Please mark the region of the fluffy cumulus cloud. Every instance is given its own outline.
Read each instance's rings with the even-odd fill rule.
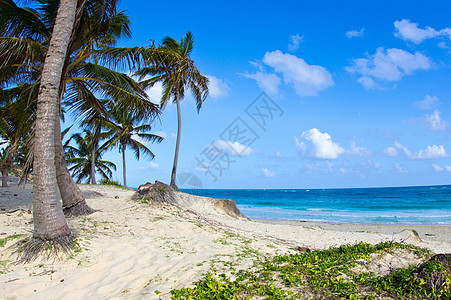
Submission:
[[[428,159],[445,158],[448,156],[447,152],[444,147],[443,145],[434,145],[430,146],[427,146],[427,148],[423,150],[422,148],[415,156],[416,158],[421,159]]]
[[[299,35],[300,34],[298,34],[290,36],[291,43],[288,46],[288,50],[290,51],[294,51],[300,48],[300,44],[303,40],[304,37]]]
[[[324,133],[320,132],[317,128],[313,128],[309,130],[302,133],[301,138],[295,138],[296,146],[300,149],[305,152],[306,148],[306,144],[301,140],[303,139],[311,143],[311,155],[317,158],[324,159],[336,159],[345,152],[345,149],[341,147],[336,143],[332,141],[331,137],[328,133]]]
[[[294,55],[277,50],[272,52],[267,52],[264,56],[262,62],[249,62],[260,70],[255,73],[244,73],[243,76],[256,80],[259,87],[269,94],[275,95],[279,93],[279,87],[281,84],[281,78],[275,73],[279,73],[283,79],[283,83],[287,85],[293,86],[297,94],[301,96],[315,96],[321,91],[334,84],[331,73],[326,68],[316,65],[309,65],[305,60]],[[274,72],[265,71],[269,68],[273,68]]]
[[[303,96],[316,96],[318,92],[334,84],[331,73],[326,68],[316,65],[310,65],[303,59],[293,55],[276,50],[272,52],[267,52],[262,61],[268,66],[272,67],[277,72],[282,74],[285,83],[288,84],[293,85],[298,95]]]
[[[222,140],[218,140],[214,142],[214,144],[209,147],[214,147],[214,150],[226,153],[232,156],[249,156],[253,154],[257,153],[257,151],[236,141],[235,142]]]
[[[275,173],[274,171],[270,171],[270,170],[266,168],[263,168],[261,169],[264,176],[268,178],[270,178],[275,177]]]
[[[411,152],[408,148],[397,141],[396,140],[393,147],[386,148],[384,151],[385,154],[389,156],[387,152],[394,153],[398,153],[397,149],[398,150],[405,154],[409,159],[419,160],[432,159],[436,159],[447,158],[449,155],[444,146],[442,145],[436,145],[428,146],[424,149],[421,149],[417,152]],[[390,148],[392,150],[386,150]]]
[[[417,23],[411,22],[410,20],[402,19],[404,20],[394,22],[395,30],[394,35],[406,41],[409,41],[418,44],[422,43],[424,40],[429,39],[441,37],[447,37],[451,39],[451,28],[446,28],[441,30],[437,30],[428,26],[424,28],[419,28]]]
[[[436,110],[434,110],[432,114],[426,114],[424,119],[428,128],[433,131],[442,131],[446,130],[448,126],[447,122],[440,118],[440,111]]]
[[[227,83],[226,84],[223,80],[216,77],[212,75],[206,75],[209,80],[209,93],[210,97],[215,98],[220,98],[224,97],[228,95],[230,91],[230,88]]]
[[[392,147],[388,147],[384,149],[383,152],[386,156],[390,157],[394,157],[398,156],[398,150],[397,152],[396,148]]]
[[[435,96],[426,95],[423,100],[417,101],[414,104],[414,106],[416,106],[420,108],[420,109],[427,110],[432,109],[439,105],[440,103],[439,98]]]
[[[271,73],[261,72],[260,71],[253,74],[245,73],[243,75],[248,78],[253,79],[256,81],[258,86],[267,93],[271,95],[275,95],[278,94],[279,90],[279,86],[281,81],[279,77],[276,75]]]
[[[431,68],[431,62],[429,58],[418,52],[413,53],[400,49],[393,48],[386,49],[379,47],[374,55],[363,58],[353,59],[351,66],[345,67],[348,72],[360,75],[358,81],[367,89],[377,88],[379,85],[379,81],[392,82],[401,80],[405,75],[410,75],[417,70],[426,70]]]
[[[363,27],[361,30],[351,30],[346,32],[346,36],[349,38],[360,37],[364,36],[365,30]]]

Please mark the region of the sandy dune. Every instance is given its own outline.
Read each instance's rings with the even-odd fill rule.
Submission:
[[[344,225],[298,222],[263,222],[232,218],[209,205],[209,199],[178,193],[178,207],[171,205],[155,208],[131,199],[133,191],[103,186],[81,185],[89,205],[99,211],[87,217],[68,219],[70,226],[77,233],[80,249],[76,250],[71,258],[52,262],[38,261],[25,265],[16,265],[10,247],[17,239],[9,241],[0,251],[0,294],[5,299],[147,299],[170,298],[170,289],[189,286],[211,268],[229,270],[230,263],[237,268],[248,268],[259,255],[270,255],[294,252],[293,248],[300,246],[315,249],[322,249],[337,245],[362,241],[373,243],[389,240],[404,241],[428,248],[437,253],[448,252],[451,247],[451,226],[382,226]],[[17,234],[30,235],[33,229],[31,209],[32,194],[31,185],[27,185],[25,189],[14,187],[0,188],[0,238]],[[417,237],[412,230],[419,232]]]

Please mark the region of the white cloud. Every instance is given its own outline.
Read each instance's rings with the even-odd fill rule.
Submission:
[[[212,165],[204,162],[200,162],[196,167],[195,170],[201,172],[205,172],[207,173],[211,171]]]
[[[253,73],[255,74],[244,73],[243,75],[248,78],[256,80],[259,87],[267,93],[271,95],[275,95],[278,94],[280,82],[280,78],[276,75],[271,73],[267,73],[258,71],[259,72]]]
[[[158,164],[154,162],[150,162],[149,164],[149,168],[152,169],[158,169],[159,167],[159,165]]]
[[[321,66],[307,64],[304,59],[298,57],[287,53],[285,54],[278,50],[272,52],[268,52],[264,55],[263,62],[267,65],[275,69],[276,72],[282,73],[283,78],[285,83],[293,85],[298,95],[303,96],[316,96],[318,92],[334,84],[334,82],[330,73],[327,69]]]
[[[321,133],[317,128],[313,128],[309,130],[302,133],[301,138],[311,142],[313,147],[312,151],[312,155],[317,158],[324,159],[337,159],[339,155],[343,154],[346,151],[336,143],[332,141],[331,136],[327,133]],[[306,145],[297,138],[296,139],[296,143],[297,147],[301,149],[301,148]]]
[[[437,172],[443,172],[444,170],[444,168],[439,166],[440,165],[438,165],[434,163],[432,165],[433,169]]]
[[[365,76],[361,76],[357,81],[361,84],[362,84],[365,89],[368,90],[373,89],[377,89],[379,88],[379,84],[374,80],[372,78]]]
[[[421,44],[424,40],[443,36],[447,36],[451,39],[451,28],[446,28],[439,31],[435,29],[428,26],[423,29],[418,27],[418,23],[414,23],[409,20],[403,19],[403,20],[393,22],[396,29],[394,35],[406,41],[410,41],[416,44]]]
[[[446,43],[442,41],[441,43],[440,41],[437,45],[438,47],[444,49],[448,49],[450,48]]]
[[[395,147],[403,152],[404,152],[405,155],[409,157],[412,157],[412,153],[411,152],[408,148],[397,141],[394,142]]]
[[[153,162],[151,162],[146,166],[140,166],[136,168],[139,170],[147,170],[151,169],[152,170],[159,169],[160,167],[157,163]]]
[[[359,156],[366,157],[364,156],[369,156],[371,155],[371,151],[367,148],[359,146],[357,146],[355,142],[354,140],[351,144],[350,148],[348,151],[349,154]]]
[[[449,155],[444,146],[442,145],[437,145],[427,146],[426,149],[421,149],[417,152],[412,152],[405,146],[396,141],[395,140],[394,146],[395,144],[396,149],[400,150],[410,159],[421,159],[419,160],[428,159],[434,159],[445,158],[449,156]]]
[[[270,170],[266,168],[262,168],[261,170],[262,170],[264,176],[268,178],[270,178],[275,177],[275,173],[274,171],[270,171]]]
[[[417,70],[426,70],[431,68],[431,62],[429,58],[419,52],[411,53],[401,49],[392,48],[386,50],[381,47],[377,49],[375,54],[371,56],[369,55],[365,58],[352,59],[352,66],[346,67],[346,70],[351,73],[356,73],[362,76],[358,80],[365,88],[370,89],[378,87],[377,81],[384,81],[388,82],[399,81],[406,75],[410,75]]]
[[[433,131],[441,131],[446,130],[447,126],[448,126],[447,122],[441,119],[440,115],[440,111],[436,110],[433,110],[435,111],[431,114],[426,114],[425,117],[425,121],[428,128]]]
[[[414,103],[414,106],[416,106],[424,110],[432,109],[437,106],[440,102],[438,97],[434,96],[426,95],[423,100],[418,101]]]
[[[275,156],[278,158],[284,158],[284,156],[280,151],[276,151]]]
[[[155,132],[154,134],[162,137],[166,139],[168,135],[167,133],[162,131],[157,131],[159,132]]]
[[[379,162],[374,162],[370,159],[368,159],[366,160],[361,162],[360,165],[361,166],[369,168],[378,169],[381,167],[381,163]]]
[[[257,153],[257,151],[247,146],[245,146],[238,142],[234,142],[222,140],[218,140],[214,142],[213,147],[214,147],[218,150],[227,153],[232,156],[249,156],[253,154]]]
[[[440,166],[434,163],[432,165],[433,169],[437,172],[442,172],[446,170],[447,172],[451,172],[451,166],[447,165],[446,165],[443,167]]]
[[[397,152],[396,148],[392,147],[388,147],[383,150],[383,151],[385,155],[390,157],[394,157],[398,156],[398,152]]]
[[[358,37],[362,37],[364,35],[365,29],[363,28],[360,30],[351,30],[346,32],[346,36],[349,38]]]
[[[395,163],[395,167],[398,172],[408,174],[409,172],[402,167],[398,162],[396,165]]]
[[[206,76],[209,80],[209,93],[210,97],[215,98],[219,98],[224,97],[228,95],[230,91],[230,88],[227,83],[226,84],[223,80],[216,77],[212,75],[206,75]]]
[[[426,150],[421,149],[415,157],[419,159],[431,159],[442,158],[446,158],[448,155],[443,145],[433,145],[431,146],[427,146]]]
[[[157,82],[149,89],[146,92],[151,102],[155,103],[156,104],[160,104],[163,92],[163,87],[161,82]]]
[[[305,154],[306,150],[306,146],[304,142],[300,139],[302,138],[295,137],[295,146],[300,150],[302,154]]]
[[[298,34],[290,36],[291,43],[288,46],[288,50],[290,51],[294,51],[300,48],[300,44],[303,40],[303,36],[301,36]]]

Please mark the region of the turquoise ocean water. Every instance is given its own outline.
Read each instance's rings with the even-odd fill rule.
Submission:
[[[426,224],[451,225],[451,186],[442,186],[371,188],[339,189],[267,189],[263,190],[253,189],[186,189],[182,191],[207,197],[233,199],[242,213],[252,219],[267,220],[287,220],[341,223],[370,224]]]

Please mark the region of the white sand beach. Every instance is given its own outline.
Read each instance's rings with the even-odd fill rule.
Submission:
[[[360,241],[374,243],[385,241],[397,241],[409,243],[430,249],[436,253],[451,252],[451,226],[375,225],[354,225],[299,222],[273,222],[255,221],[244,218],[233,218],[214,206],[209,205],[211,199],[176,193],[180,200],[178,206],[153,207],[131,199],[134,191],[106,186],[80,185],[90,206],[98,211],[86,217],[68,219],[69,225],[77,235],[80,248],[73,253],[72,257],[54,261],[37,261],[27,264],[14,264],[13,245],[18,239],[9,240],[1,249],[0,268],[0,295],[6,299],[170,299],[170,290],[189,286],[213,267],[218,270],[227,269],[226,265],[234,265],[237,269],[251,267],[254,260],[260,255],[271,255],[297,252],[296,247],[306,247],[310,249],[322,249],[343,244],[353,244]],[[30,183],[23,190],[10,183],[11,187],[0,189],[0,239],[16,234],[31,235],[33,229],[31,209],[32,205],[32,187]]]

